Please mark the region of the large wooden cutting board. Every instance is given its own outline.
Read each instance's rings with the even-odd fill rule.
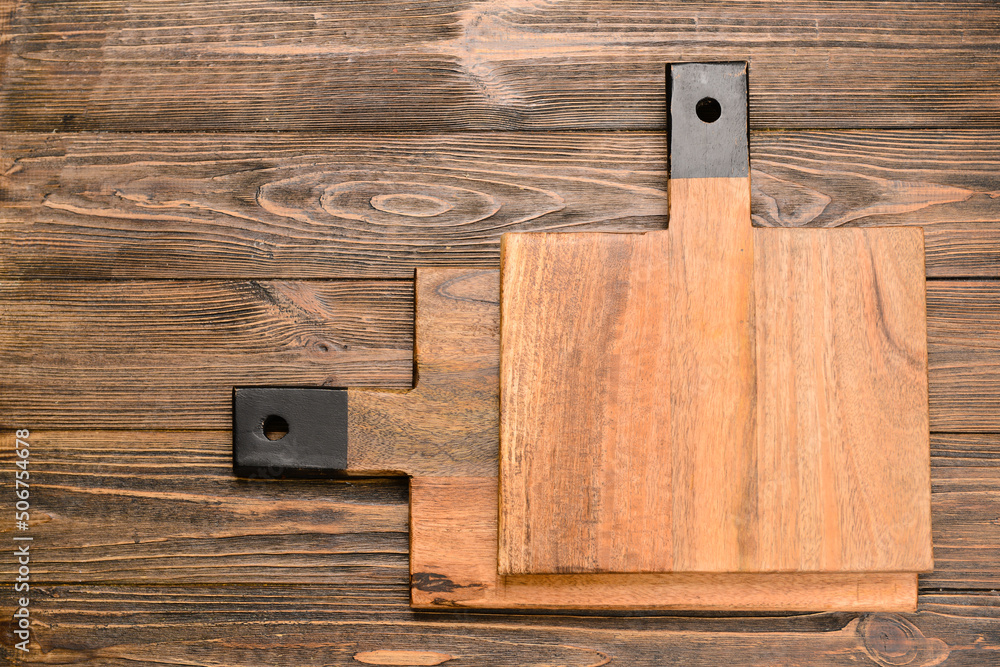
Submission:
[[[411,605],[426,609],[483,608],[494,609],[720,609],[808,611],[901,611],[916,608],[917,578],[912,573],[744,574],[613,574],[505,575],[498,573],[498,479],[500,323],[500,274],[496,271],[449,269],[418,270],[416,286],[416,387],[408,392],[349,389],[351,425],[348,470],[366,473],[376,468],[410,473],[410,543]]]

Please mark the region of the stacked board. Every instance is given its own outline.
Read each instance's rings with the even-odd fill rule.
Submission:
[[[642,234],[509,234],[503,238],[501,272],[435,269],[418,272],[416,296],[416,386],[411,392],[350,391],[349,470],[409,473],[411,481],[411,600],[416,607],[761,609],[766,610],[904,610],[916,607],[917,573],[932,570],[930,510],[924,251],[921,229],[784,230],[751,228],[744,114],[715,128],[694,119],[694,104],[719,71],[735,86],[719,95],[728,110],[745,103],[745,66],[730,64],[673,68],[672,131],[695,122],[671,147],[670,229]],[[715,148],[722,162],[701,161],[691,142]],[[736,128],[744,141],[719,141]]]

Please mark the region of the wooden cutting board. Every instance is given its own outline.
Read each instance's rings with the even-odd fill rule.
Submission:
[[[672,69],[670,223],[668,231],[640,234],[513,234],[504,236],[502,251],[501,440],[499,568],[502,574],[607,573],[921,572],[932,570],[923,238],[921,229],[753,229],[750,224],[749,175],[745,141],[722,141],[723,150],[741,154],[686,170],[684,160],[703,160],[688,143],[709,147],[721,142],[684,129],[698,123],[704,131],[745,134],[745,96],[717,89],[719,71],[726,80],[745,80],[744,65],[680,65]],[[718,129],[696,117],[696,101],[712,93],[737,114]]]
[[[505,238],[503,267],[501,390],[500,567],[504,574],[631,572],[916,572],[931,570],[929,469],[922,235],[914,229],[749,230],[717,244],[719,262],[679,260],[675,241],[690,242],[672,231],[689,223],[701,230],[712,228],[707,219],[673,217],[671,232],[640,235],[518,235]],[[729,193],[747,198],[731,183],[712,194]],[[716,215],[712,222],[749,222]],[[725,236],[716,224],[709,240]],[[750,260],[732,263],[727,254]]]
[[[498,572],[498,487],[500,324],[500,273],[478,269],[421,269],[416,274],[416,386],[410,392],[351,389],[348,469],[355,472],[394,471],[410,474],[410,561],[412,606],[424,609],[705,609],[796,611],[904,611],[916,608],[917,576],[912,573],[755,573],[547,574],[505,575]]]
[[[670,68],[670,228],[643,234],[510,234],[503,238],[501,270],[421,269],[416,279],[415,386],[411,391],[347,390],[347,472],[398,473],[410,475],[411,604],[424,609],[706,609],[784,611],[907,611],[916,608],[917,573],[931,569],[923,239],[920,229],[752,229],[749,216],[745,64],[680,65]],[[704,120],[698,110],[709,96],[722,107],[717,119]]]

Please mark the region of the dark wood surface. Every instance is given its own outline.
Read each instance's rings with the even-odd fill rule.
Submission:
[[[987,665],[1000,651],[1000,244],[1000,10],[995,2],[547,2],[228,2],[163,2],[3,0],[0,4],[0,356],[0,425],[34,431],[33,662],[97,665],[356,664],[454,657],[447,665],[802,665]],[[408,606],[406,480],[237,480],[231,476],[228,392],[233,384],[290,382],[405,387],[412,381],[413,268],[420,265],[498,268],[500,232],[520,230],[650,230],[666,226],[663,62],[750,59],[752,214],[756,226],[923,225],[927,246],[934,573],[922,576],[916,614],[461,614],[414,612]],[[10,656],[10,595],[2,595],[5,660]],[[12,438],[4,431],[2,476],[11,480]],[[4,581],[14,569],[10,548],[0,556]],[[451,205],[430,225],[427,210]]]
[[[711,60],[750,60],[750,123],[753,128],[824,127],[994,127],[1000,120],[996,39],[1000,18],[992,0],[946,2],[858,1],[846,6],[821,0],[764,0],[741,7],[725,2],[574,0],[568,2],[429,0],[399,4],[390,0],[343,3],[211,0],[193,5],[183,0],[133,3],[122,0],[20,0],[10,26],[10,55],[0,97],[9,130],[380,130],[651,129],[664,125],[663,62]]]
[[[365,134],[234,134],[4,133],[0,155],[5,215],[0,241],[0,258],[6,275],[30,278],[252,278],[411,277],[415,265],[498,268],[500,234],[509,231],[634,231],[664,228],[667,223],[667,144],[663,132],[507,133],[379,135],[377,143]],[[996,178],[1000,141],[997,131],[960,128],[953,130],[768,131],[750,133],[752,214],[757,226],[923,225],[926,235],[929,277],[1000,277],[1000,186]],[[371,208],[363,198],[398,192],[411,192],[455,205],[447,214],[421,225]],[[330,186],[349,196],[332,214],[319,197]]]

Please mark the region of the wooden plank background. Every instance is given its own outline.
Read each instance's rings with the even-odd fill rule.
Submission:
[[[101,665],[419,664],[478,665],[650,665],[676,664],[984,665],[1000,651],[1000,162],[1000,8],[993,0],[940,2],[781,0],[718,2],[575,0],[412,1],[256,0],[1,0],[0,10],[0,388],[3,480],[13,479],[11,428],[32,428],[34,644],[25,662]],[[498,267],[499,234],[519,230],[649,230],[666,226],[663,62],[699,60],[749,60],[753,221],[760,226],[922,225],[927,239],[934,572],[921,577],[920,609],[911,615],[804,614],[782,615],[413,613],[407,606],[407,491],[404,479],[320,481],[236,480],[230,472],[229,391],[234,384],[281,383],[400,387],[411,383],[413,268],[420,265]],[[12,660],[11,597],[2,595],[1,653]],[[418,207],[429,200],[451,209],[430,226]],[[4,582],[16,568],[9,548],[0,557]],[[383,211],[368,204],[377,194],[396,200]]]

